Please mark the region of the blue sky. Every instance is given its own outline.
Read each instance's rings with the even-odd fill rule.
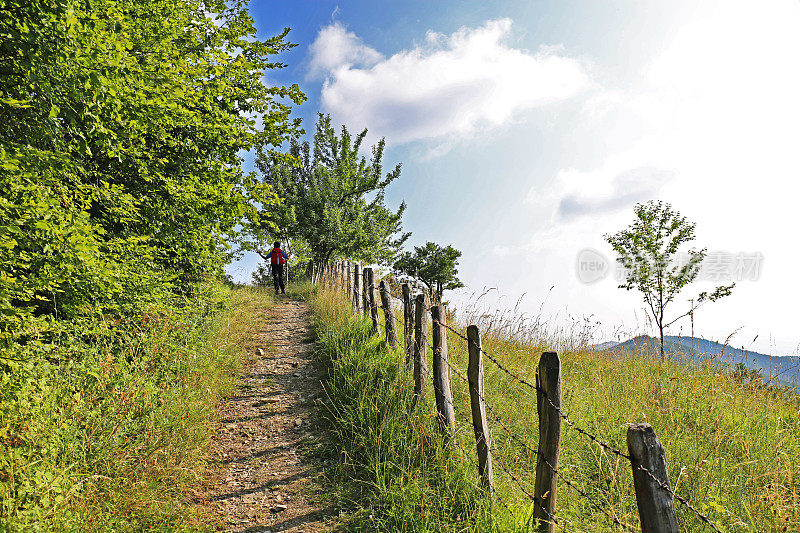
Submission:
[[[589,248],[610,264],[614,257],[602,237],[629,224],[635,202],[662,198],[697,223],[697,245],[707,246],[713,260],[703,280],[685,290],[685,300],[732,277],[738,279],[734,295],[695,314],[696,332],[722,342],[732,333],[731,344],[778,355],[798,354],[796,271],[800,256],[791,236],[797,224],[799,94],[800,4],[794,0],[697,2],[665,1],[409,2],[320,2],[253,0],[250,8],[262,38],[290,27],[289,39],[299,45],[279,58],[288,68],[267,73],[270,83],[298,83],[309,99],[296,110],[309,131],[320,109],[353,131],[368,127],[371,140],[387,138],[386,167],[402,161],[404,173],[386,194],[389,204],[408,203],[405,228],[413,232],[412,245],[433,241],[462,249],[461,277],[470,289],[452,298],[457,305],[484,287],[497,287],[489,304],[508,308],[524,293],[522,309],[564,326],[584,316],[598,322],[597,341],[649,330],[639,295],[617,289],[612,267],[603,278],[587,284],[576,269]],[[247,282],[256,258],[249,256],[229,269],[236,278]],[[688,332],[688,321],[680,321],[668,333]],[[678,301],[673,311],[681,311],[688,301]]]

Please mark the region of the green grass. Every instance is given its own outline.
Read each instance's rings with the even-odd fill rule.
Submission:
[[[266,292],[250,289],[230,290],[211,285],[196,298],[173,308],[155,308],[126,325],[109,324],[106,336],[76,335],[60,344],[46,357],[19,363],[1,361],[0,424],[0,531],[213,531],[214,519],[192,500],[193,490],[201,486],[207,471],[207,447],[214,428],[213,415],[217,400],[229,390],[258,320],[253,317],[270,298]]]
[[[382,340],[369,334],[369,324],[351,314],[348,302],[339,293],[304,290],[314,309],[321,344],[320,355],[328,370],[325,421],[332,433],[330,452],[338,455],[330,477],[343,507],[353,509],[348,527],[354,530],[445,531],[526,530],[532,506],[519,484],[503,471],[512,472],[527,492],[532,492],[534,476],[538,425],[535,392],[518,383],[485,359],[486,400],[505,423],[528,447],[521,446],[489,415],[497,491],[491,511],[488,498],[478,489],[467,385],[452,372],[450,377],[456,411],[458,447],[444,447],[432,417],[432,401],[414,409],[410,375],[402,368],[401,355],[388,350]],[[563,407],[576,424],[625,452],[627,425],[643,421],[651,423],[665,448],[671,487],[725,531],[800,531],[800,398],[796,394],[737,381],[730,372],[709,366],[686,367],[655,360],[650,353],[615,359],[582,347],[576,331],[548,332],[537,322],[522,322],[506,316],[501,320],[482,317],[483,349],[532,384],[541,351],[557,350],[562,360]],[[613,531],[622,530],[563,480],[568,479],[609,514],[638,530],[639,524],[630,465],[563,424],[559,467],[562,477],[558,488],[557,515],[568,531]],[[448,343],[451,363],[465,375],[467,356],[465,341],[449,332]],[[679,522],[684,531],[710,531],[688,508],[676,501]]]

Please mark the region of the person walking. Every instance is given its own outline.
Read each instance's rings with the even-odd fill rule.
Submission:
[[[281,293],[285,293],[284,274],[284,266],[289,258],[289,256],[281,249],[280,245],[281,243],[276,241],[273,248],[269,253],[265,255],[262,250],[255,250],[265,261],[269,259],[271,266],[271,270],[276,294],[280,291]]]

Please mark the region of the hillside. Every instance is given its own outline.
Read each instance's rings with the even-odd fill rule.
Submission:
[[[746,369],[760,372],[766,383],[796,387],[800,387],[800,363],[797,358],[772,356],[724,345],[718,342],[696,337],[680,336],[665,336],[665,355],[673,360],[684,361],[706,361],[735,367],[742,363]],[[659,352],[659,342],[657,338],[641,335],[622,342],[607,342],[595,345],[594,349],[612,354],[621,354],[651,355]]]
[[[421,402],[415,397],[416,370],[403,363],[403,313],[395,307],[399,345],[393,350],[385,333],[384,311],[380,311],[378,335],[370,317],[353,309],[353,299],[342,294],[337,281],[306,289],[318,330],[321,361],[328,369],[323,385],[328,393],[322,412],[330,431],[329,454],[347,458],[331,471],[333,497],[353,510],[342,517],[349,531],[532,531],[536,506],[534,496],[540,439],[537,391],[537,364],[542,353],[567,344],[564,339],[543,336],[533,323],[529,332],[508,321],[477,320],[483,355],[484,394],[493,468],[493,490],[482,492],[467,376],[466,326],[449,317],[446,335],[450,386],[455,418],[452,442],[441,438],[433,396],[437,386],[423,379],[429,395]],[[560,351],[563,421],[559,446],[557,499],[552,521],[568,531],[634,531],[641,527],[625,436],[630,425],[646,422],[652,426],[665,450],[668,479],[676,495],[677,518],[681,531],[732,531],[796,531],[800,461],[800,397],[778,389],[757,386],[713,365],[680,363],[680,357],[706,358],[680,343],[669,341],[670,358],[663,362],[639,354],[654,353],[657,345],[653,338],[637,337],[609,351],[575,347]],[[425,357],[433,362],[433,350],[429,348]]]

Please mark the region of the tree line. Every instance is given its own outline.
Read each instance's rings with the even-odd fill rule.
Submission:
[[[157,1],[153,0],[0,0],[0,342],[5,360],[18,359],[24,353],[41,351],[65,324],[134,316],[154,303],[192,294],[197,284],[221,276],[226,263],[276,237],[288,238],[314,262],[347,257],[390,265],[409,234],[402,231],[403,204],[393,211],[384,205],[385,188],[400,176],[400,165],[383,172],[384,140],[374,146],[368,159],[359,155],[366,132],[353,136],[343,127],[339,136],[328,117],[320,116],[311,143],[300,141],[305,131],[291,109],[306,100],[298,85],[276,86],[266,83],[264,73],[286,66],[274,58],[294,46],[287,40],[288,28],[278,35],[259,40],[246,1],[196,0]],[[243,171],[241,153],[257,153],[258,172]]]

